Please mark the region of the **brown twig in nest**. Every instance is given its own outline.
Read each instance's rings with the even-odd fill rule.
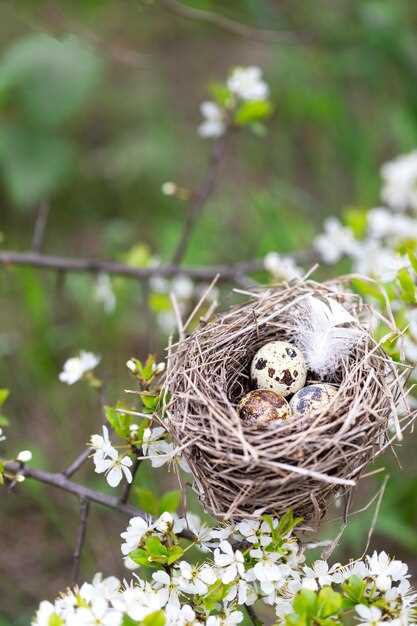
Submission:
[[[195,479],[195,487],[204,506],[217,517],[224,519],[240,519],[266,512],[280,515],[290,508],[305,518],[318,522],[325,513],[327,498],[340,489],[352,489],[365,467],[390,444],[388,421],[401,397],[407,370],[395,365],[369,333],[370,308],[343,287],[343,282],[322,284],[307,280],[249,293],[249,301],[233,308],[170,347],[166,383],[168,397],[166,425],[189,463]],[[327,411],[315,416],[294,417],[284,422],[274,422],[261,429],[243,424],[237,412],[237,405],[240,399],[251,387],[249,372],[251,360],[259,347],[271,340],[291,340],[303,309],[302,302],[308,295],[339,300],[363,330],[361,339],[329,381],[338,385],[337,394]],[[409,414],[401,417],[401,423],[411,423]],[[401,434],[400,421],[396,415],[397,434]],[[307,382],[316,382],[318,378],[310,375]]]

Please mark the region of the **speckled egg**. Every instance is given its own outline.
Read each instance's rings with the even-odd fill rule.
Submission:
[[[290,405],[295,415],[304,416],[309,415],[316,415],[325,411],[326,410],[337,393],[337,389],[331,385],[326,383],[318,383],[309,385],[299,390],[293,397],[290,402]]]
[[[289,418],[291,414],[291,410],[289,404],[282,395],[267,389],[257,389],[246,394],[239,403],[238,408],[239,415],[245,424],[250,425],[263,426],[273,421],[280,420],[285,420]]]
[[[251,365],[251,375],[253,383],[257,388],[270,389],[279,393],[285,397],[296,392],[304,386],[307,374],[307,369],[303,355],[299,349],[290,343],[285,341],[274,341],[266,344],[257,351]]]

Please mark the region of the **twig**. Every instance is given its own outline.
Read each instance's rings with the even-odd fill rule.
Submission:
[[[288,31],[277,31],[255,28],[219,14],[185,5],[177,0],[162,0],[161,5],[175,15],[188,19],[196,20],[212,24],[222,29],[235,35],[267,43],[280,42],[293,43],[297,41],[296,34]]]
[[[229,133],[226,132],[214,143],[206,175],[197,190],[192,194],[182,232],[176,249],[172,258],[172,262],[175,266],[180,264],[186,252],[191,235],[196,222],[200,215],[205,204],[213,192],[216,184],[216,180],[219,169],[224,157]]]
[[[138,458],[136,458],[132,469],[132,482],[130,483],[126,483],[119,501],[122,505],[128,502],[131,489],[134,482],[135,477],[138,470],[142,461],[142,459]],[[138,450],[138,454],[142,453],[140,452],[142,451]]]
[[[259,620],[257,616],[255,611],[252,606],[250,606],[246,605],[245,607],[248,615],[254,625],[256,626],[259,624]]]
[[[63,471],[63,475],[68,478],[69,478],[78,471],[78,470],[84,463],[88,459],[89,453],[90,455],[92,449],[88,448],[82,452],[74,461],[68,468]]]
[[[80,500],[80,522],[78,530],[77,537],[76,545],[73,557],[73,576],[72,574],[73,585],[75,585],[79,582],[80,566],[81,557],[82,551],[84,545],[87,527],[89,508],[90,504],[88,499],[82,497]]]
[[[205,266],[180,267],[174,264],[170,264],[151,267],[139,268],[112,261],[66,257],[38,254],[31,252],[1,251],[0,256],[0,265],[9,266],[17,265],[33,267],[45,270],[78,273],[89,273],[96,274],[102,272],[138,280],[147,280],[154,276],[171,277],[178,275],[186,275],[197,281],[211,281],[218,273],[220,282],[232,282],[244,274],[264,269],[263,260],[261,259],[233,264]]]
[[[45,201],[42,201],[39,206],[35,223],[33,235],[31,248],[34,253],[40,253],[42,249],[44,241],[45,233],[46,228],[49,214],[49,203]]]
[[[364,557],[368,550],[377,521],[386,487],[387,483],[389,479],[388,473],[384,478],[383,482],[379,491],[379,492],[374,512],[370,528],[369,528],[368,532],[366,545],[363,552],[361,558],[365,558]]]
[[[77,496],[79,499],[83,498],[111,509],[128,516],[138,516],[145,519],[147,517],[143,511],[127,503],[121,503],[117,497],[108,495],[71,481],[62,474],[58,473],[52,473],[42,470],[25,466],[23,468],[19,462],[10,462],[5,464],[5,474],[11,474],[13,479],[15,475],[19,474],[28,479],[32,479],[59,489]],[[193,535],[185,530],[180,536],[193,541]]]

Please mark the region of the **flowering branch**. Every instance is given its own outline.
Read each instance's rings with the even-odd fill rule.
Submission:
[[[180,264],[184,256],[194,227],[207,201],[212,194],[216,184],[216,179],[225,155],[227,142],[229,133],[225,132],[213,145],[207,173],[197,190],[192,194],[182,232],[171,262],[176,265]]]
[[[96,274],[103,273],[116,275],[138,280],[147,280],[155,276],[166,277],[171,277],[179,275],[185,275],[197,281],[208,281],[218,276],[221,282],[232,282],[238,277],[250,272],[264,269],[263,260],[259,259],[233,264],[206,266],[180,267],[174,264],[170,264],[148,267],[135,267],[125,264],[106,260],[84,259],[41,254],[30,252],[2,251],[0,255],[0,265],[7,266],[15,265],[38,268],[38,269],[76,273],[87,273]]]

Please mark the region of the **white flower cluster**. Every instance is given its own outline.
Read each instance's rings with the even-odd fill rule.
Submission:
[[[351,230],[343,225],[334,217],[325,220],[324,231],[315,241],[315,248],[324,262],[330,264],[337,263],[344,255],[351,258],[354,272],[386,282],[394,279],[399,269],[409,265],[407,257],[399,252],[402,243],[412,240],[417,241],[417,150],[407,155],[404,155],[384,165],[381,170],[383,185],[381,196],[387,206],[375,208],[368,212],[365,236],[361,239],[356,238]]]
[[[81,351],[77,357],[73,357],[67,360],[64,364],[62,372],[59,375],[59,380],[64,383],[71,385],[79,381],[89,372],[96,368],[100,361],[100,357],[90,352]]]
[[[125,617],[138,622],[162,615],[166,626],[233,626],[242,622],[244,617],[243,608],[261,600],[275,608],[278,624],[283,624],[287,615],[295,613],[294,598],[301,593],[318,593],[330,588],[336,593],[345,593],[362,626],[400,626],[417,623],[416,594],[411,591],[407,566],[400,561],[390,559],[384,551],[344,566],[337,564],[330,567],[326,561],[316,561],[310,566],[304,565],[304,556],[297,541],[281,522],[267,516],[258,520],[251,519],[222,528],[210,528],[202,524],[197,516],[188,513],[184,520],[167,512],[155,521],[134,517],[123,534],[122,554],[129,569],[135,569],[148,560],[154,569],[146,581],[135,574],[132,582],[120,582],[114,577],[104,579],[98,574],[92,582],[62,596],[54,603],[42,602],[31,626],[90,626],[97,623],[106,626],[121,626]],[[191,564],[182,558],[184,551],[179,545],[177,535],[187,528],[194,537],[194,544],[206,554],[206,560],[200,564]],[[158,560],[167,548],[180,551],[170,564],[158,565]]]
[[[130,469],[133,463],[131,457],[127,455],[120,455],[118,451],[114,448],[110,440],[109,432],[106,426],[102,427],[102,435],[96,434],[92,435],[90,441],[90,448],[94,451],[93,458],[96,473],[105,473],[106,479],[108,483],[111,487],[117,487],[120,483],[124,475],[128,483],[131,483],[133,478]]]
[[[228,79],[226,86],[232,98],[237,102],[241,101],[245,102],[262,101],[266,100],[269,95],[269,85],[263,80],[261,68],[254,66],[247,67],[238,67],[233,70]],[[204,138],[217,138],[221,136],[225,133],[227,126],[227,110],[213,101],[205,101],[200,105],[200,110],[204,120],[200,125],[198,129],[199,135]]]
[[[270,273],[273,279],[287,281],[301,278],[303,274],[303,269],[298,266],[292,257],[283,255],[271,250],[264,258],[264,267],[266,271]]]
[[[151,291],[157,294],[168,294],[172,293],[176,298],[180,314],[185,315],[194,297],[198,299],[208,290],[208,284],[195,285],[189,276],[179,275],[170,280],[156,276],[149,281]],[[177,322],[175,314],[170,305],[167,310],[163,310],[156,313],[156,317],[158,324],[163,332],[169,335],[177,329]],[[207,293],[205,300],[208,305],[216,304],[218,296],[218,290],[214,288]]]
[[[172,442],[166,441],[167,431],[161,427],[157,427],[153,428],[146,428],[143,435],[142,451],[145,458],[150,460],[152,467],[157,468],[176,460],[183,471],[189,473],[191,471],[185,459],[179,454],[177,449]]]

